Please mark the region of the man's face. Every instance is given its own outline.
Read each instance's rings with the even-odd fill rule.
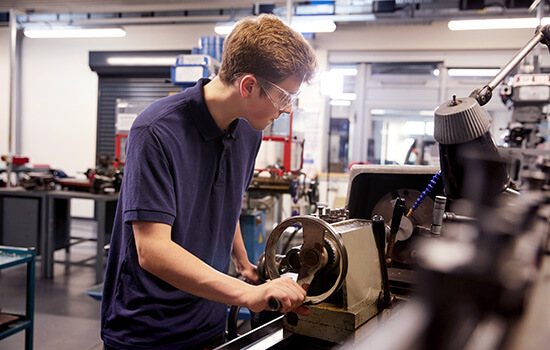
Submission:
[[[277,84],[268,81],[262,78],[254,76],[256,83],[254,86],[253,98],[251,102],[251,108],[249,116],[247,119],[252,126],[258,130],[263,130],[283,113],[292,113],[292,104],[299,93],[301,82],[293,77],[290,77]]]

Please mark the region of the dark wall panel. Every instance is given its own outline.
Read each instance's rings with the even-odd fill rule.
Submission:
[[[91,69],[97,73],[99,78],[98,89],[98,107],[97,126],[96,155],[107,154],[114,157],[115,153],[116,132],[115,128],[117,109],[117,99],[137,101],[142,105],[144,100],[147,104],[153,101],[169,95],[170,93],[181,91],[181,87],[174,86],[170,80],[170,66],[165,63],[147,66],[136,66],[128,64],[114,65],[110,63],[110,58],[138,58],[153,59],[152,62],[164,62],[173,58],[174,65],[179,54],[190,54],[191,50],[178,50],[176,51],[93,51],[89,53],[89,64]]]
[[[149,100],[153,101],[167,96],[172,92],[178,92],[182,88],[174,86],[167,78],[138,78],[116,77],[109,76],[105,77],[99,76],[99,89],[98,112],[97,133],[96,154],[108,154],[114,157],[115,153],[115,125],[116,119],[117,99],[132,100]]]

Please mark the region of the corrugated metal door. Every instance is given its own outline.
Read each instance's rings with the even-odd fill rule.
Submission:
[[[179,92],[181,88],[174,86],[170,81],[168,77],[148,78],[136,78],[105,76],[99,75],[98,109],[96,155],[107,154],[114,157],[115,153],[115,137],[116,133],[115,128],[116,119],[117,101],[121,99],[131,101],[138,100],[142,101],[147,100],[153,101],[169,95],[171,92]]]

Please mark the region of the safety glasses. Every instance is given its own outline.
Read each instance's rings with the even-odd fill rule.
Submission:
[[[271,101],[274,107],[281,111],[291,105],[296,100],[300,93],[300,90],[294,93],[290,93],[284,89],[277,85],[265,79],[255,75],[255,77],[261,87],[267,95]]]

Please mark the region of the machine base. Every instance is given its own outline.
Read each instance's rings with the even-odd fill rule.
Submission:
[[[307,316],[302,316],[294,314],[287,314],[284,319],[284,329],[294,333],[328,341],[335,343],[341,343],[352,340],[356,333],[355,330],[365,323],[379,312],[377,305],[370,302],[362,302],[346,310],[329,303],[322,303],[315,305],[309,306],[311,313]]]

